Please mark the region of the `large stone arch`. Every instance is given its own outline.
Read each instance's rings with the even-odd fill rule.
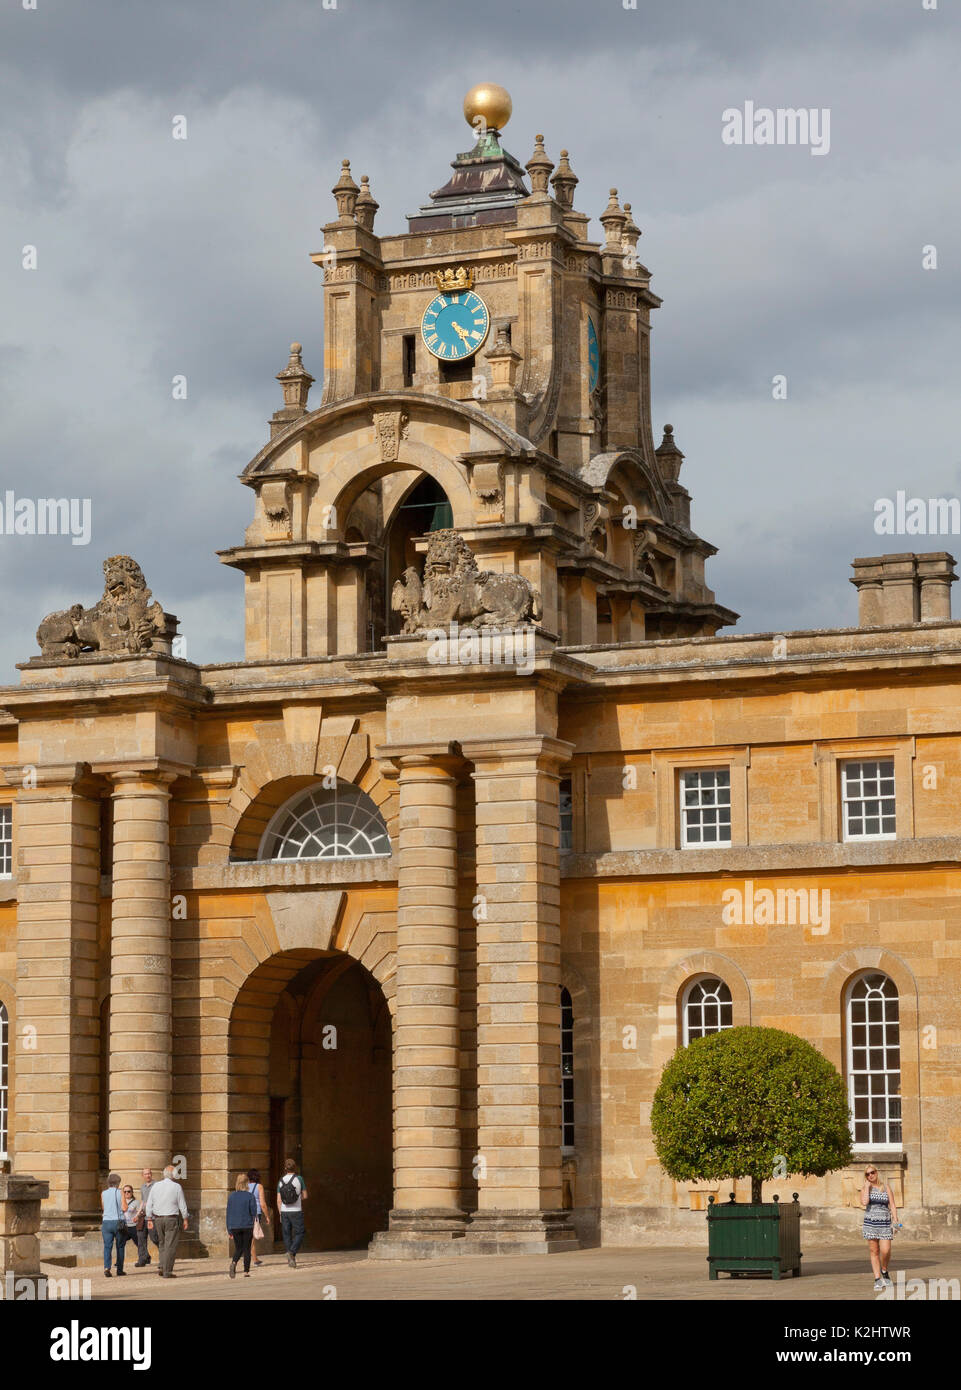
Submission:
[[[362,966],[382,991],[388,1010],[393,1011],[396,952],[396,888],[363,887],[350,889],[320,888],[258,893],[210,903],[208,920],[203,897],[196,904],[200,945],[196,994],[192,994],[187,1017],[175,1003],[175,1026],[180,1034],[184,1090],[192,1096],[185,1108],[184,1151],[188,1161],[188,1195],[201,1206],[200,1235],[209,1248],[219,1252],[223,1234],[223,1207],[233,1164],[240,1158],[230,1135],[239,1121],[238,1134],[265,1132],[244,1166],[262,1166],[268,1139],[265,1128],[265,1093],[256,1091],[268,1068],[269,1020],[283,991],[303,966],[316,959],[346,957]],[[232,1068],[235,1055],[248,1058],[236,1075],[246,1079],[234,1089]],[[242,1042],[236,1026],[246,1024]],[[202,1049],[193,1039],[204,1038]]]

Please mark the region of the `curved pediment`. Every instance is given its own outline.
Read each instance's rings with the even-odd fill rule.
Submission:
[[[403,392],[376,392],[328,404],[304,415],[270,440],[242,471],[241,480],[248,481],[286,466],[286,457],[293,447],[306,445],[310,453],[325,442],[361,424],[373,445],[380,444],[386,454],[390,452],[390,438],[379,439],[375,416],[403,415],[409,433],[411,425],[447,426],[460,441],[458,452],[498,450],[518,455],[535,450],[532,443],[473,404],[407,390]]]
[[[639,450],[627,449],[595,455],[577,471],[582,481],[594,488],[607,488],[616,484],[631,503],[647,495],[655,511],[664,521],[672,518],[673,508],[663,480]]]

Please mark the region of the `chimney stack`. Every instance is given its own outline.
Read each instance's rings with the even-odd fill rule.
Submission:
[[[854,577],[850,581],[859,591],[859,626],[903,626],[919,622],[951,621],[950,585],[956,580],[954,557],[946,552],[914,553],[906,552],[853,560]]]

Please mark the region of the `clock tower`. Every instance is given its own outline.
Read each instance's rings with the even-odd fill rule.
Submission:
[[[245,544],[221,555],[247,575],[247,659],[333,656],[377,651],[401,627],[387,600],[400,574],[422,563],[427,534],[453,525],[485,571],[521,573],[543,598],[541,629],[561,646],[631,643],[652,638],[709,635],[736,619],[705,584],[704,563],[715,549],[690,529],[690,496],[679,478],[683,456],[668,425],[656,447],[650,408],[650,313],[661,304],[636,253],[640,229],[614,187],[600,217],[602,240],[591,240],[588,216],[575,208],[576,178],[566,148],[553,161],[540,134],[524,167],[502,144],[512,102],[504,88],[484,83],[468,93],[463,110],[474,140],[452,163],[452,176],[409,216],[406,232],[375,232],[376,203],[366,174],[358,186],[345,159],[333,191],[338,216],[324,227],[324,247],[311,257],[324,275],[324,365],[320,406],[307,409],[311,378],[296,345],[281,374],[285,404],[271,420],[271,438],[242,475],[258,499]]]

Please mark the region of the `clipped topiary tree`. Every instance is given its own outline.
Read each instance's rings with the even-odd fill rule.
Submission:
[[[805,1039],[779,1029],[744,1026],[718,1032],[679,1048],[664,1069],[653,1103],[651,1122],[658,1159],[671,1178],[682,1181],[751,1177],[753,1204],[761,1203],[762,1181],[791,1174],[822,1176],[852,1162],[848,1104],[842,1079],[833,1064]]]

